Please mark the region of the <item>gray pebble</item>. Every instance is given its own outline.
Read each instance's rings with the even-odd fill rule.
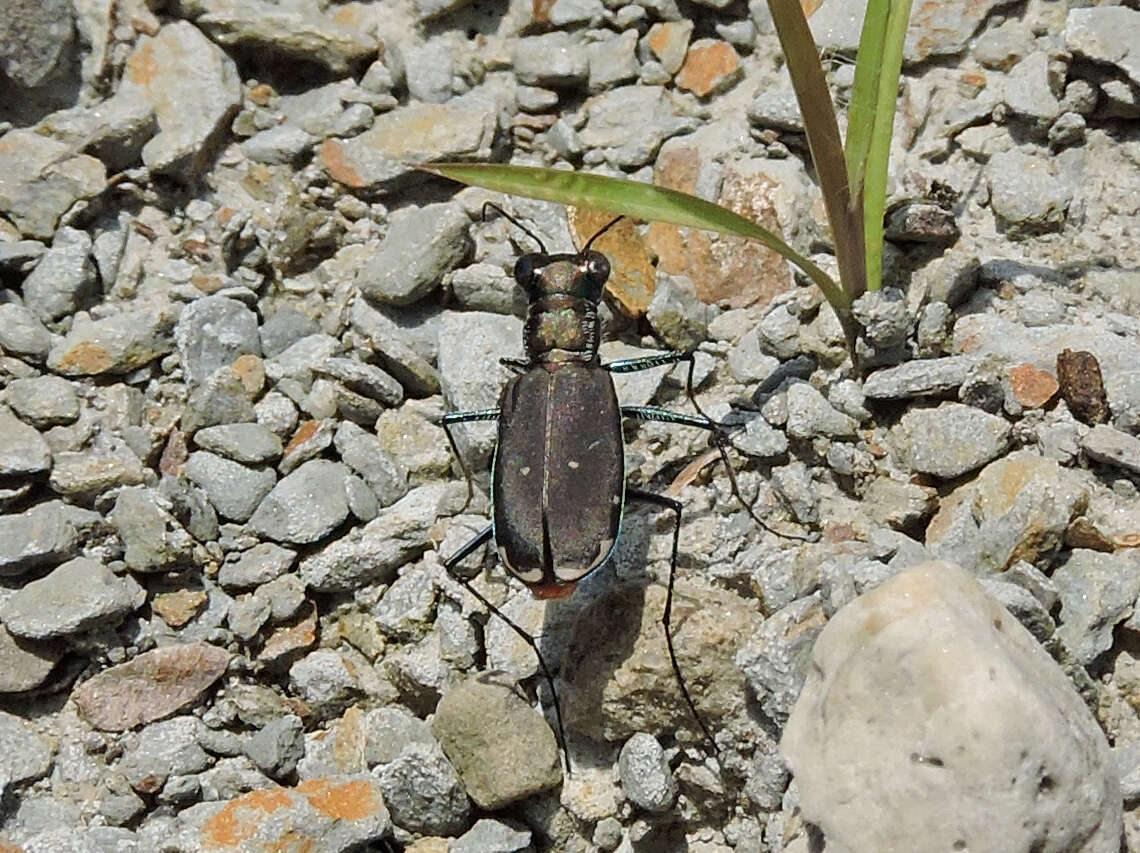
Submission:
[[[510,683],[481,676],[463,682],[446,693],[437,707],[432,728],[463,782],[468,793],[482,809],[496,810],[557,785],[561,779],[560,754],[553,733],[542,716],[517,694]]]
[[[1061,600],[1060,625],[1055,632],[1080,664],[1088,665],[1112,646],[1114,625],[1128,617],[1140,591],[1140,558],[1133,552],[1104,553],[1085,549],[1073,549],[1065,561],[1051,576]]]
[[[264,426],[257,423],[235,423],[217,425],[198,430],[194,435],[194,443],[203,450],[207,450],[238,462],[249,464],[265,463],[280,458],[283,451],[283,446],[280,438]]]
[[[1072,195],[1072,188],[1057,175],[1053,161],[1044,157],[1033,156],[1017,150],[995,154],[986,167],[990,191],[990,205],[995,215],[1009,226],[1027,229],[1056,227],[1063,223]]]
[[[239,301],[214,294],[195,300],[182,311],[174,332],[175,342],[182,359],[183,369],[191,385],[204,382],[220,368],[231,365],[238,356],[245,354],[261,355],[257,315]]]
[[[464,834],[451,842],[448,853],[524,853],[533,849],[531,845],[532,834],[529,830],[519,828],[498,820],[484,818],[479,820]]]
[[[417,101],[431,103],[444,103],[452,97],[452,79],[454,71],[454,63],[457,45],[445,37],[431,38],[424,44],[410,46],[403,51],[403,57],[406,69],[405,73],[409,97]]]
[[[378,401],[389,407],[398,406],[403,398],[403,390],[399,382],[378,367],[348,358],[328,358],[313,366],[314,372],[340,380],[349,389]]]
[[[129,373],[169,353],[173,345],[172,334],[174,317],[168,306],[159,304],[125,311],[93,320],[81,312],[76,315],[66,336],[51,348],[46,363],[51,370],[66,376],[111,375]]]
[[[231,602],[227,612],[226,621],[231,632],[240,639],[248,642],[254,638],[269,620],[271,613],[270,603],[258,593],[240,595]]]
[[[194,435],[198,430],[215,425],[251,422],[255,420],[256,414],[246,389],[238,377],[228,370],[219,370],[191,392],[182,415],[181,424],[183,432],[188,436]]]
[[[1007,71],[1029,53],[1033,44],[1033,35],[1026,23],[1016,18],[1010,18],[998,25],[987,30],[978,37],[973,52],[978,61],[986,67],[1003,71]]]
[[[14,637],[0,624],[0,694],[18,693],[35,689],[44,683],[65,652],[61,644],[53,641],[40,642]]]
[[[965,380],[977,360],[970,356],[951,356],[943,358],[915,360],[874,372],[864,381],[863,392],[867,398],[874,400],[904,399],[925,396],[940,396],[955,392]]]
[[[54,492],[78,502],[91,501],[104,492],[116,487],[142,484],[146,479],[147,471],[137,456],[125,445],[117,444],[111,447],[96,451],[62,452],[56,453],[49,483]]]
[[[799,338],[800,322],[788,309],[787,305],[781,304],[768,311],[761,319],[757,327],[760,345],[764,350],[781,361],[795,357],[799,352]]]
[[[0,349],[15,356],[27,357],[38,362],[45,359],[51,347],[51,334],[33,313],[24,307],[15,303],[0,303]]]
[[[287,305],[281,307],[268,317],[258,330],[263,354],[266,358],[271,358],[281,353],[298,340],[320,332],[320,326],[305,313]]]
[[[744,674],[754,695],[769,718],[782,725],[786,721],[799,694],[810,667],[810,650],[823,625],[823,617],[820,592],[798,599],[775,613],[759,626],[736,655],[734,660]]]
[[[1033,595],[1022,586],[997,578],[978,578],[981,585],[999,602],[1042,644],[1048,643],[1055,631],[1055,623],[1049,613]]]
[[[355,280],[362,293],[368,298],[384,304],[406,305],[419,301],[435,289],[445,273],[459,265],[472,249],[472,243],[468,233],[470,221],[460,205],[451,202],[417,207],[408,207],[392,214],[387,234],[359,270]]]
[[[343,462],[359,475],[374,493],[381,506],[390,506],[408,492],[408,475],[406,470],[384,450],[376,436],[353,423],[345,421],[338,426],[334,439],[335,447]]]
[[[51,247],[42,257],[34,270],[27,276],[21,288],[27,308],[44,322],[54,321],[79,309],[85,301],[95,295],[96,271],[90,256],[92,240],[88,233],[64,226],[57,231]]]
[[[1005,104],[1015,115],[1033,120],[1043,127],[1057,117],[1060,112],[1059,102],[1049,86],[1049,55],[1042,51],[1037,51],[1030,54],[1015,65],[1002,83],[1002,98]]]
[[[123,560],[130,569],[140,572],[162,572],[175,571],[195,565],[195,542],[171,514],[172,504],[157,489],[139,488],[127,488],[119,492],[110,518],[125,547]]]
[[[360,684],[353,669],[341,654],[329,649],[319,649],[308,654],[289,668],[289,684],[297,696],[314,706],[321,706],[331,711],[343,707],[360,695]]]
[[[765,418],[760,416],[756,416],[748,419],[744,431],[732,434],[732,443],[743,452],[750,455],[766,459],[773,459],[781,457],[787,452],[788,446],[787,438],[784,432],[769,425]]]
[[[262,130],[241,144],[241,149],[249,159],[255,162],[269,164],[291,164],[315,144],[316,138],[300,128],[286,124]]]
[[[184,468],[186,476],[204,491],[214,509],[225,518],[238,522],[247,521],[276,483],[276,475],[272,470],[251,468],[206,451],[200,451],[191,454]]]
[[[436,835],[458,835],[466,829],[470,822],[471,804],[456,771],[437,744],[412,743],[407,745],[393,761],[380,765],[373,770],[395,824],[408,831]]]
[[[354,475],[347,475],[345,479],[345,489],[347,505],[352,516],[360,521],[367,522],[374,519],[379,509],[379,505],[376,495],[362,479]]]
[[[655,293],[646,313],[646,317],[655,332],[670,348],[681,351],[688,351],[696,348],[699,343],[707,338],[708,322],[716,311],[698,300],[692,281],[684,276],[671,276],[658,271]]]
[[[48,445],[38,431],[4,410],[0,408],[0,477],[24,476],[41,472],[50,468],[52,464],[52,455]]]
[[[0,711],[0,777],[4,782],[4,787],[25,783],[42,777],[48,773],[52,766],[52,747],[42,738],[37,735],[30,725],[18,716]]]
[[[352,590],[367,582],[390,582],[398,568],[427,549],[430,539],[430,531],[439,516],[453,514],[460,511],[467,491],[462,483],[432,483],[417,488],[396,503],[380,512],[376,519],[361,527],[353,528],[345,535],[302,559],[298,572],[309,588],[321,592],[344,591]]]
[[[435,610],[436,590],[429,573],[413,567],[393,582],[377,603],[370,608],[369,612],[385,635],[395,640],[414,641],[421,639],[430,631]]]
[[[355,299],[350,309],[349,320],[354,331],[363,337],[376,355],[378,363],[391,375],[413,396],[428,396],[439,392],[439,377],[437,371],[415,347],[415,337],[383,313],[369,305],[364,299]]]
[[[828,387],[827,399],[830,404],[859,423],[863,423],[870,419],[871,413],[865,408],[865,394],[863,388],[859,383],[852,380],[842,380]]]
[[[1050,126],[1047,136],[1051,148],[1058,149],[1082,145],[1085,141],[1087,124],[1083,116],[1075,112],[1063,112]]]
[[[1031,327],[1047,326],[1063,322],[1065,318],[1065,306],[1054,296],[1047,292],[1040,290],[1035,290],[1017,296],[1015,300],[1020,321],[1026,326]]]
[[[854,437],[857,424],[855,420],[832,407],[820,392],[806,382],[798,382],[789,386],[786,393],[788,412],[786,430],[791,437],[804,439],[819,436],[837,438]]]
[[[280,437],[290,435],[296,427],[298,420],[298,410],[295,404],[286,396],[278,391],[270,391],[261,398],[254,406],[255,421]]]
[[[786,75],[781,75],[777,84],[764,87],[748,106],[746,110],[748,121],[754,126],[798,133],[804,133],[803,119],[794,90]]]
[[[50,375],[12,380],[5,390],[3,399],[20,418],[39,429],[43,429],[58,425],[73,423],[79,417],[79,400],[72,383],[60,377]]]
[[[440,347],[438,361],[441,388],[449,404],[459,411],[483,409],[497,406],[502,389],[510,375],[499,363],[500,358],[520,356],[522,321],[514,317],[478,312],[445,315],[440,331]],[[474,469],[486,464],[489,460],[494,440],[494,425],[473,424],[459,426],[453,429],[460,451]]]
[[[890,432],[892,445],[913,471],[931,474],[942,479],[951,479],[974,470],[1000,455],[1008,448],[1011,438],[1011,426],[1005,419],[959,403],[944,403],[937,408],[908,411]]]
[[[454,271],[449,277],[449,284],[457,302],[466,310],[521,315],[525,314],[527,302],[525,293],[512,276],[497,264],[483,262],[473,264]]]
[[[893,350],[897,350],[905,343],[910,327],[910,321],[903,293],[895,288],[885,288],[878,291],[869,291],[861,296],[852,303],[852,313],[862,327],[861,341],[870,344],[877,361]]]
[[[281,542],[295,544],[309,544],[321,540],[345,521],[349,513],[345,485],[348,468],[342,464],[325,460],[311,460],[278,482],[259,505],[247,524],[250,532]]]
[[[1121,50],[1122,45],[1136,45],[1140,39],[1140,12],[1123,6],[1116,7],[1078,8],[1069,10],[1064,33],[1066,47],[1077,55],[1094,61],[1113,64],[1126,74],[1133,85],[1140,86],[1140,57],[1132,50]]]
[[[0,576],[19,575],[32,568],[57,562],[70,555],[79,541],[79,531],[73,522],[67,506],[61,501],[51,501],[34,506],[22,513],[0,516]]]
[[[392,706],[369,711],[365,716],[363,724],[364,732],[364,760],[368,767],[389,763],[397,759],[409,744],[416,743],[430,746],[437,744],[428,724],[398,706]]]
[[[98,626],[116,623],[142,603],[145,594],[140,587],[127,579],[118,578],[101,562],[80,556],[63,564],[44,577],[26,584],[0,606],[0,620],[13,635],[30,639],[47,639],[80,633]]]
[[[247,740],[244,745],[244,753],[261,771],[272,778],[279,779],[290,776],[296,769],[299,761],[304,756],[304,725],[298,716],[290,714],[269,723]]]
[[[340,349],[340,343],[337,339],[323,333],[318,332],[294,341],[284,350],[265,362],[266,375],[272,381],[280,383],[282,379],[301,376],[312,370],[315,365],[331,356]]]
[[[620,34],[586,46],[588,69],[588,87],[591,92],[598,92],[621,84],[635,81],[638,77],[639,65],[636,56],[638,34],[636,30],[629,30]],[[601,12],[601,3],[596,0],[589,0],[597,11]],[[556,9],[565,5],[565,0],[556,5]]]
[[[271,621],[275,623],[281,623],[293,617],[305,602],[305,587],[303,582],[297,575],[287,574],[266,583],[257,590],[257,594],[269,603]]]
[[[584,83],[587,79],[589,68],[587,56],[578,44],[574,43],[567,32],[557,31],[543,35],[520,38],[515,42],[513,54],[513,66],[518,82],[532,86],[549,86],[555,88],[563,88]]]
[[[663,813],[671,808],[677,796],[677,784],[668,765],[664,751],[655,737],[645,733],[637,733],[628,739],[621,749],[618,765],[623,794],[636,806],[652,813]]]
[[[1082,449],[1090,459],[1118,467],[1135,474],[1140,474],[1140,439],[1123,432],[1105,424],[1098,424],[1091,429],[1081,442]]]
[[[199,743],[198,736],[203,727],[201,721],[191,716],[181,716],[147,725],[136,734],[134,745],[127,749],[117,767],[136,791],[148,794],[156,793],[171,776],[184,776],[205,770],[212,761]]]
[[[819,519],[818,499],[813,485],[811,473],[802,462],[797,461],[771,470],[771,478],[773,487],[800,523],[807,524],[817,523]]]
[[[1047,576],[1032,564],[1025,561],[1017,561],[998,577],[1003,580],[1020,585],[1031,593],[1047,611],[1051,612],[1059,599],[1059,594],[1055,583]]]

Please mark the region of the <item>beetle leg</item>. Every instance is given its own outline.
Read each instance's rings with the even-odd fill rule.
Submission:
[[[481,421],[498,420],[500,409],[486,409],[461,412],[454,412],[446,414],[442,418],[441,423],[453,454],[458,462],[465,476],[467,488],[467,494],[465,502],[460,512],[464,511],[470,503],[473,497],[473,480],[471,472],[459,450],[451,429],[454,424]]]
[[[719,755],[719,750],[709,728],[698,711],[685,683],[675,652],[671,628],[671,611],[674,589],[674,581],[678,556],[679,535],[681,526],[682,504],[669,497],[629,487],[626,492],[627,499],[638,500],[673,512],[675,521],[673,531],[670,568],[667,585],[667,593],[662,619],[671,665],[683,697],[697,723],[714,752]]]
[[[733,469],[726,450],[732,444],[724,427],[706,416],[699,417],[676,412],[656,407],[632,406],[621,406],[622,416],[649,421],[657,421],[695,427],[710,431],[729,479],[731,492],[744,511],[761,527],[779,537],[801,541],[811,541],[808,536],[776,530],[758,516],[753,509],[743,498]]]
[[[534,638],[503,613],[472,585],[469,580],[456,573],[454,569],[464,558],[491,539],[493,535],[493,525],[488,525],[442,563],[449,576],[458,582],[492,614],[498,617],[520,637],[534,652],[541,671],[550,688],[560,740],[568,774],[572,772],[572,768],[560,705],[552,674]]]
[[[654,355],[614,361],[601,366],[606,370],[612,373],[628,373],[651,369],[655,367],[687,361],[692,365],[695,359],[691,352],[669,351]]]

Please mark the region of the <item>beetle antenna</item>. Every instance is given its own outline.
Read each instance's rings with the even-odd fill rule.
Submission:
[[[760,527],[777,536],[783,538],[806,542],[813,541],[810,537],[795,533],[781,531],[774,528],[758,516],[753,508],[743,497],[726,449],[733,445],[726,430],[721,424],[709,417],[696,400],[693,388],[693,377],[695,365],[695,358],[689,357],[686,384],[686,395],[696,410],[707,422],[728,477],[732,494],[743,509]]]
[[[536,242],[541,250],[542,254],[547,254],[546,247],[538,236],[533,232],[522,224],[521,222],[498,205],[489,201],[484,203],[481,214],[484,221],[487,219],[487,209],[490,208],[496,211],[502,216],[507,219]]]
[[[619,215],[612,220],[591,236],[584,246],[580,249],[579,254],[585,254],[593,243],[598,238],[624,218],[624,215]]]

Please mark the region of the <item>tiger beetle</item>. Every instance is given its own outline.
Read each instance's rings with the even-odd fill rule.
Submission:
[[[441,421],[452,449],[466,477],[471,500],[471,474],[458,449],[451,427],[465,422],[499,421],[491,477],[492,522],[442,563],[445,569],[491,612],[495,613],[529,645],[551,690],[559,735],[569,770],[569,753],[553,677],[533,637],[504,615],[454,569],[466,557],[493,538],[503,566],[541,600],[571,596],[581,579],[604,564],[615,548],[626,501],[638,501],[671,511],[674,517],[671,557],[663,622],[671,666],[687,706],[715,752],[716,744],[685,685],[674,650],[670,623],[682,509],[678,500],[625,485],[622,418],[667,422],[710,431],[727,471],[734,497],[758,524],[771,530],[742,498],[726,450],[729,441],[723,428],[705,415],[693,396],[693,353],[671,352],[601,364],[598,351],[601,328],[598,307],[611,267],[606,257],[589,246],[623,217],[617,217],[601,229],[576,253],[549,254],[540,239],[495,204],[485,204],[502,214],[537,242],[541,250],[520,256],[514,268],[514,277],[529,299],[524,331],[525,359],[502,359],[502,363],[517,374],[506,384],[498,408],[445,414]],[[683,362],[688,362],[686,394],[700,416],[691,416],[655,407],[619,405],[612,376]]]

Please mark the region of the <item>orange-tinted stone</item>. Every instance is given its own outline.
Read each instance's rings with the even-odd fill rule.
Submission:
[[[172,628],[179,628],[190,622],[200,611],[206,602],[208,597],[203,590],[179,590],[172,592],[157,594],[152,603],[152,609]]]
[[[658,269],[669,274],[686,276],[692,280],[699,299],[708,304],[724,302],[733,308],[768,304],[773,297],[788,290],[793,284],[787,263],[776,253],[758,242],[665,223],[652,223],[645,240],[651,252],[658,256]],[[729,166],[724,177],[718,203],[778,234],[779,230],[774,198],[779,186],[776,180],[762,173],[742,173]],[[702,155],[699,148],[682,145],[663,151],[656,164],[655,181],[658,185],[690,193],[694,191]]]
[[[717,40],[703,39],[691,44],[684,62],[675,79],[676,86],[700,97],[704,97],[726,90],[739,79],[742,73],[738,55],[729,43]]]
[[[1010,368],[1008,372],[1014,397],[1025,408],[1039,408],[1052,400],[1059,390],[1059,382],[1053,374],[1037,368],[1031,364],[1026,363]]]

